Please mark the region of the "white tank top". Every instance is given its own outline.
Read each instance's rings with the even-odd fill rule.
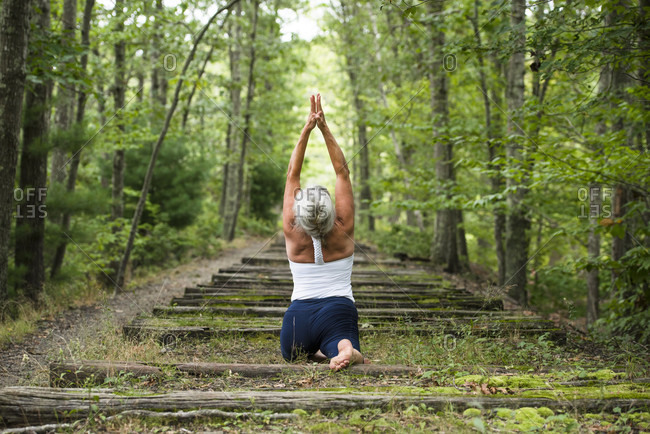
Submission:
[[[348,298],[354,302],[351,285],[351,275],[354,258],[354,254],[348,257],[333,261],[328,262],[324,262],[320,240],[313,238],[315,263],[297,263],[289,260],[291,272],[292,272],[294,285],[291,301],[298,300],[339,296]]]

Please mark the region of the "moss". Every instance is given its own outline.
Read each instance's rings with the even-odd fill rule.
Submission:
[[[497,408],[496,411],[497,417],[505,419],[509,419],[513,417],[515,413],[514,410],[513,410],[506,408]]]
[[[457,378],[456,380],[456,384],[463,384],[466,382],[472,382],[478,384],[486,384],[491,387],[508,387],[513,389],[526,388],[547,387],[546,384],[547,380],[543,377],[524,374],[526,375],[506,376],[498,376],[488,377],[480,375],[469,375]]]
[[[587,378],[592,379],[597,379],[599,380],[608,381],[621,376],[626,375],[621,372],[617,373],[610,369],[603,369],[595,372],[589,373],[586,376]]]
[[[481,411],[480,409],[472,408],[468,408],[463,412],[463,416],[468,417],[480,417],[481,415]]]
[[[278,296],[268,296],[250,295],[242,294],[240,295],[230,295],[204,296],[203,298],[207,300],[226,301],[258,301],[275,300],[286,301],[289,305],[290,301],[288,297]]]
[[[546,418],[547,417],[552,416],[555,414],[552,410],[547,407],[541,407],[537,409],[537,411],[540,415],[541,416]]]
[[[310,431],[313,432],[339,433],[347,433],[352,431],[346,428],[345,429],[334,423],[330,422],[321,422],[310,427]]]
[[[567,399],[583,399],[587,398],[596,399],[650,399],[650,390],[646,387],[640,387],[636,384],[617,384],[615,385],[582,387],[568,386],[557,386],[550,390],[534,390],[522,391],[518,396],[528,398],[545,398],[556,399],[560,398]]]
[[[426,304],[431,303],[431,304],[440,302],[440,299],[438,298],[427,298],[423,299],[417,300],[417,303]]]
[[[515,419],[518,423],[520,427],[517,427],[523,431],[531,430],[544,425],[546,419],[540,415],[535,408],[529,407],[523,407],[515,410]]]

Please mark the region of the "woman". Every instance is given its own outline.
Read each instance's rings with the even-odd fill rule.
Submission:
[[[330,358],[330,369],[339,370],[356,363],[365,363],[360,351],[358,332],[358,315],[351,289],[350,279],[354,257],[354,208],[352,187],[344,155],[327,126],[319,95],[311,98],[311,111],[290,160],[285,188],[283,208],[283,227],[286,243],[286,249],[293,277],[294,286],[290,305],[284,316],[281,334],[281,348],[283,357],[290,362],[301,353],[308,355],[312,360],[320,361]],[[336,200],[335,206],[326,188],[317,186],[300,189],[300,174],[310,133],[317,125],[322,133],[336,174],[335,194]]]

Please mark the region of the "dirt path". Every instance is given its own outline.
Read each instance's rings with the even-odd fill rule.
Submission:
[[[254,239],[245,242],[242,248],[227,248],[216,259],[200,259],[177,267],[162,271],[138,287],[115,297],[107,297],[102,303],[68,310],[61,314],[54,320],[41,321],[37,331],[18,344],[11,345],[0,352],[0,387],[16,385],[48,385],[39,383],[46,381],[46,376],[40,375],[35,379],[35,373],[47,370],[48,360],[62,351],[67,354],[71,345],[82,345],[96,336],[98,331],[110,325],[114,326],[116,330],[142,312],[150,312],[153,306],[169,304],[172,298],[181,296],[185,287],[208,282],[213,274],[220,268],[239,263],[242,256],[252,256],[262,248],[268,240],[264,239]]]

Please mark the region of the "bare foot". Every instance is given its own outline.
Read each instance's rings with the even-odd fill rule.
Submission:
[[[333,357],[330,361],[330,369],[336,371],[344,369],[353,364],[360,364],[364,363],[364,359],[360,352],[353,348],[351,342],[347,339],[343,339],[338,344],[338,348],[339,352],[337,356]]]

